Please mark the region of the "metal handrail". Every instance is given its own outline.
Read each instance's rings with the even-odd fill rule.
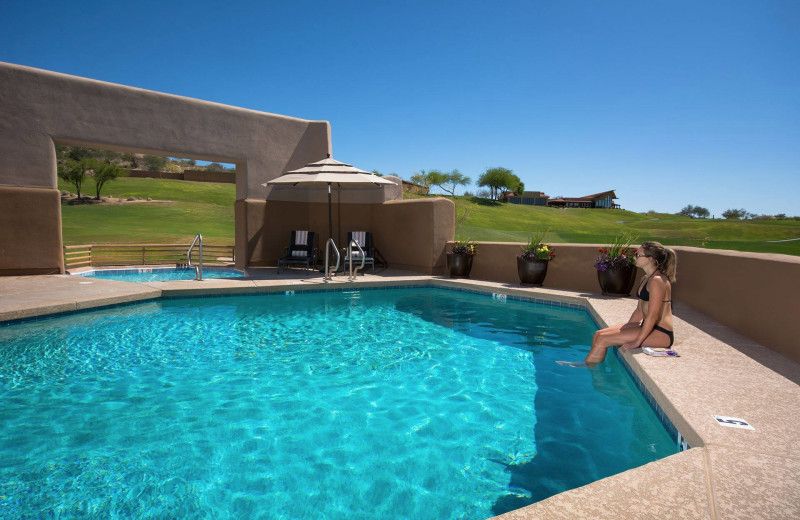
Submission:
[[[202,235],[198,233],[193,241],[190,246],[187,252],[187,267],[195,267],[196,275],[196,281],[202,281],[203,259],[203,250]],[[199,261],[197,265],[192,266],[191,259],[191,253],[196,243],[198,243]]]
[[[330,270],[329,251],[332,245],[333,250],[336,254],[337,258],[335,268],[334,266],[333,271],[334,275],[339,268],[341,261],[341,256],[335,243],[333,238],[329,238],[326,243],[325,254],[325,273],[324,280],[331,280],[333,275]]]
[[[352,281],[356,278],[358,270],[364,268],[365,264],[365,258],[366,256],[364,251],[357,241],[351,239],[347,249],[347,256],[349,263],[349,275],[348,280]],[[361,265],[357,267],[354,274],[352,261],[353,257],[353,253],[352,246],[354,245],[357,247],[361,257]]]

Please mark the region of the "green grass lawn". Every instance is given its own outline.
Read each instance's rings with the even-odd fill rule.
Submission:
[[[620,210],[582,209],[562,209],[518,205],[456,197],[456,238],[486,241],[526,242],[534,230],[549,230],[547,241],[557,243],[608,243],[616,235],[627,232],[638,236],[638,241],[654,240],[666,244],[746,251],[778,253],[800,256],[800,240],[774,243],[768,241],[800,238],[800,220],[766,221],[738,221],[718,219],[696,219],[670,214],[655,213],[643,214]]]
[[[123,178],[108,184],[102,193],[124,198],[131,196],[173,201],[169,203],[135,203],[120,205],[62,205],[62,220],[63,240],[65,245],[113,243],[189,243],[197,233],[203,233],[204,241],[214,244],[234,244],[234,217],[235,185],[155,179]],[[74,187],[59,180],[59,189],[74,192]],[[92,194],[93,185],[89,182],[83,189]]]
[[[177,180],[121,177],[105,185],[102,193],[102,197],[125,197],[134,196],[140,198],[150,197],[155,200],[164,200],[225,206],[232,206],[235,200],[235,184],[227,184],[191,182]],[[82,195],[95,196],[95,188],[93,182],[89,181],[82,186]],[[64,190],[75,193],[74,186],[59,179],[58,184],[59,190]]]
[[[534,230],[550,230],[546,240],[555,243],[607,243],[617,234],[628,232],[637,235],[639,241],[656,240],[667,245],[680,245],[746,251],[779,253],[800,256],[800,240],[772,243],[768,241],[800,238],[800,220],[770,221],[741,221],[698,219],[659,213],[642,214],[622,210],[562,209],[505,204],[456,196],[456,238],[483,241],[526,242]],[[202,233],[207,243],[232,244],[234,240],[234,217],[235,185],[229,184],[199,183],[173,180],[122,178],[107,185],[104,193],[125,198],[132,196],[174,201],[168,204],[131,204],[116,206],[62,206],[64,244],[115,243],[189,243],[196,233]],[[73,191],[72,186],[59,181],[59,189]],[[84,190],[92,194],[93,183],[87,182]]]
[[[222,245],[234,243],[234,216],[233,201],[229,207],[216,205],[180,202],[168,204],[135,204],[116,206],[62,206],[62,224],[64,245],[115,243],[190,243],[197,233],[202,233],[205,242]]]

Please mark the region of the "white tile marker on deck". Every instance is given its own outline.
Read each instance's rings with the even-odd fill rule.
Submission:
[[[717,422],[721,426],[752,430],[756,429],[743,419],[739,418],[716,415],[711,415]]]

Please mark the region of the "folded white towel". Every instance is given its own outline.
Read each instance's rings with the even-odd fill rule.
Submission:
[[[299,230],[295,232],[295,245],[307,245],[308,237],[308,230]],[[304,250],[292,250],[292,256],[299,257],[308,257],[308,251]]]

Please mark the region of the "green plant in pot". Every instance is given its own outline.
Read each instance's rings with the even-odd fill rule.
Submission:
[[[635,257],[636,248],[630,245],[638,238],[630,234],[624,234],[614,238],[612,243],[599,249],[599,256],[594,259],[594,266],[597,271],[598,279],[602,293],[608,295],[629,296],[634,284],[636,274]]]
[[[468,278],[471,271],[474,256],[477,254],[478,250],[474,242],[467,240],[462,241],[455,241],[450,251],[447,252],[447,264],[448,272],[450,277],[464,277]]]
[[[549,246],[543,243],[547,231],[534,233],[527,244],[522,247],[522,253],[517,256],[517,261],[518,273],[521,284],[528,284],[538,286],[542,285],[546,276],[548,267],[550,260],[554,258],[555,254],[554,250]]]

